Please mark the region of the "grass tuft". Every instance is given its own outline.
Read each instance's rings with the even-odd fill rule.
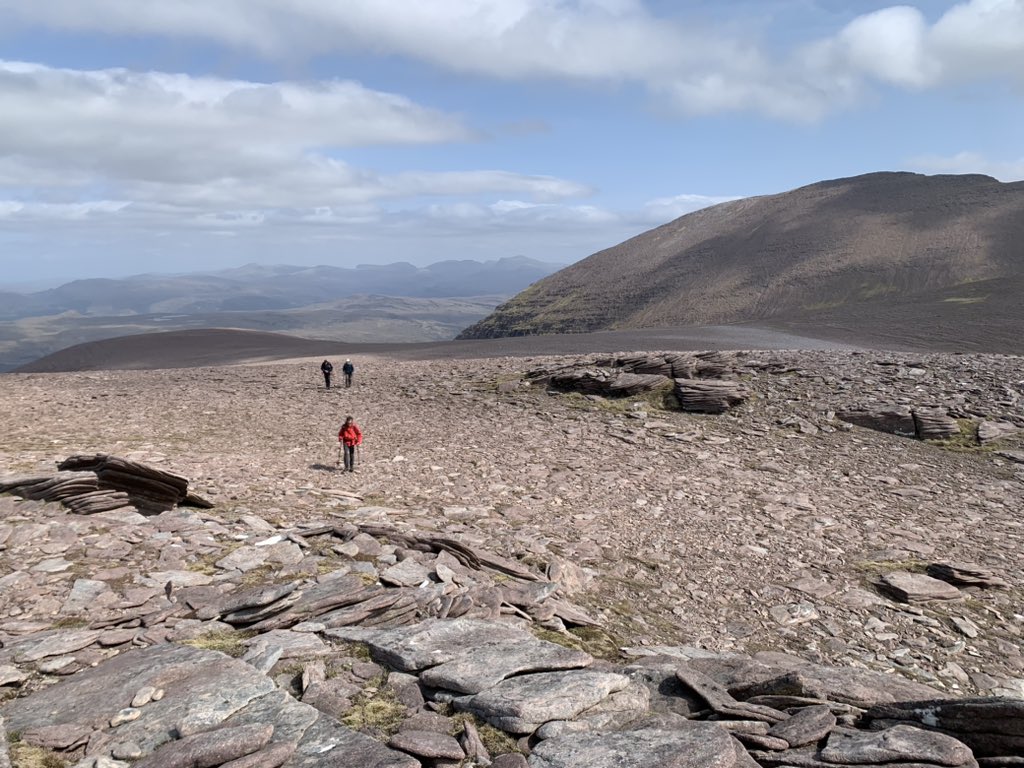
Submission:
[[[978,435],[979,424],[971,419],[956,419],[960,429],[960,434],[941,440],[930,440],[924,441],[950,451],[971,453],[976,452],[984,452],[992,450],[992,446],[983,446],[980,441]]]
[[[237,658],[242,656],[249,650],[242,642],[253,636],[253,632],[241,631],[215,630],[181,642],[181,644],[206,650],[218,651],[232,657]]]
[[[34,746],[18,741],[10,745],[11,768],[66,768],[67,762],[52,751],[41,747]]]
[[[608,660],[617,660],[621,659],[620,648],[621,643],[612,635],[603,629],[595,627],[574,627],[563,633],[540,628],[533,628],[533,634],[540,639],[586,653],[597,658]]]
[[[876,576],[895,571],[904,571],[914,573],[925,573],[929,562],[911,559],[899,561],[892,560],[880,561],[861,561],[854,564],[854,568],[867,575]]]
[[[406,707],[395,696],[394,692],[384,684],[385,675],[369,682],[367,686],[355,699],[351,708],[342,718],[342,723],[351,728],[380,739],[385,740],[396,733],[401,722],[405,719]]]
[[[449,735],[456,736],[463,732],[466,722],[471,722],[475,727],[482,743],[492,757],[506,754],[515,753],[520,751],[516,740],[510,735],[486,722],[474,715],[467,713],[461,713],[453,719],[453,725]]]

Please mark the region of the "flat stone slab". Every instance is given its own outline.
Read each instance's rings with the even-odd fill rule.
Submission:
[[[941,698],[942,691],[897,675],[856,668],[821,665],[795,660],[791,657],[780,658],[770,653],[761,653],[749,671],[738,677],[761,678],[759,682],[745,684],[734,682],[735,678],[730,674],[727,686],[736,697],[745,700],[762,696],[795,696],[839,703],[862,708],[885,702],[927,700]],[[719,671],[725,671],[722,663],[712,659],[694,660],[691,665],[711,676],[719,677]]]
[[[817,705],[799,709],[788,720],[774,724],[767,734],[785,740],[790,747],[797,747],[815,743],[830,733],[837,723],[837,719],[828,705]]]
[[[405,587],[417,587],[429,578],[429,571],[424,565],[411,558],[407,558],[379,572],[381,581],[392,586]]]
[[[39,635],[26,638],[11,645],[10,649],[13,660],[18,663],[24,663],[36,661],[49,657],[65,655],[84,648],[94,643],[103,632],[100,630],[56,630]]]
[[[901,763],[917,761],[954,768],[975,763],[971,749],[953,737],[904,725],[898,725],[883,731],[864,732],[834,731],[820,754],[821,760],[847,765],[896,762]]]
[[[456,739],[448,734],[428,731],[404,730],[391,737],[389,741],[389,746],[410,754],[430,759],[443,759],[459,761],[463,760],[466,756],[465,752]]]
[[[199,766],[217,766],[259,751],[269,743],[274,729],[271,724],[220,728],[165,743],[153,753],[134,763],[135,768],[191,768]]]
[[[935,600],[952,600],[962,597],[960,590],[947,582],[922,574],[898,571],[886,574],[881,577],[879,583],[879,589],[886,594],[902,602],[917,603]]]
[[[410,627],[382,630],[355,628],[340,628],[324,631],[324,635],[335,639],[367,643],[374,658],[393,668],[407,672],[424,672],[421,678],[427,685],[465,693],[476,693],[496,684],[510,675],[531,671],[568,669],[588,666],[593,660],[589,655],[540,640],[525,630],[499,622],[460,618],[451,620],[430,619]]]
[[[684,728],[669,730],[649,729],[600,735],[578,734],[543,741],[533,751],[528,761],[530,768],[736,768],[737,754],[731,737],[725,729],[711,723],[691,722]]]
[[[885,724],[905,724],[938,729],[953,734],[972,749],[976,757],[995,757],[1024,754],[1024,700],[994,697],[945,700],[933,697],[934,699],[880,704],[871,708],[865,715],[875,729]]]
[[[7,729],[24,733],[40,725],[82,727],[93,731],[89,746],[90,755],[109,755],[117,744],[132,743],[140,748],[143,760],[154,760],[158,750],[168,744],[158,765],[178,754],[187,756],[186,745],[169,744],[174,737],[186,738],[216,729],[259,729],[274,726],[269,746],[274,755],[289,754],[286,764],[290,768],[310,766],[341,766],[345,768],[419,768],[420,762],[346,727],[277,689],[273,681],[243,662],[217,652],[169,644],[124,653],[29,696],[9,701],[3,709]],[[139,690],[147,687],[164,690],[163,698],[130,708]],[[219,749],[215,740],[211,743],[198,742],[202,749]],[[239,755],[256,751],[257,738],[252,735],[253,748]],[[250,732],[234,730],[221,736]]]
[[[628,677],[617,673],[582,670],[571,670],[525,675],[505,680],[488,690],[473,696],[454,699],[456,709],[472,712],[496,727],[511,733],[522,734],[531,733],[545,723],[554,720],[570,720],[599,703],[613,693],[624,689],[630,682]]]
[[[469,649],[460,657],[426,670],[420,676],[421,682],[429,686],[469,694],[481,692],[516,674],[581,668],[589,666],[594,659],[588,654],[536,638],[524,631],[522,640],[504,641]]]

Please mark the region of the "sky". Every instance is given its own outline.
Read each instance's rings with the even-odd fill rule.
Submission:
[[[929,173],[984,173],[1004,181],[1024,180],[1024,0],[915,0],[903,6],[872,0],[45,0],[0,0],[0,284],[25,286],[80,278],[218,270],[248,263],[353,265],[522,256],[568,264],[691,211],[738,197],[778,193],[818,181],[889,169]]]

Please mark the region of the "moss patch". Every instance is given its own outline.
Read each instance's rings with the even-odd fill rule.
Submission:
[[[64,768],[69,764],[51,750],[30,745],[18,741],[10,745],[10,755],[12,768]]]
[[[876,576],[895,571],[904,571],[912,573],[925,573],[928,565],[927,561],[915,560],[909,560],[897,561],[894,560],[890,561],[861,561],[854,564],[854,568],[867,575],[872,576]]]
[[[979,423],[969,419],[956,419],[961,432],[949,438],[941,440],[929,440],[924,442],[949,450],[957,452],[975,452],[991,450],[991,446],[983,446],[980,441],[978,435]]]
[[[342,718],[342,723],[353,729],[383,740],[388,738],[394,734],[405,717],[406,707],[397,700],[392,690],[382,685],[383,677],[371,682],[380,684],[380,687],[370,685],[356,697],[352,707]]]
[[[253,632],[219,630],[209,632],[184,641],[180,644],[202,649],[217,651],[236,658],[240,657],[245,654],[248,649],[242,642],[253,636]]]
[[[480,719],[476,716],[466,713],[462,713],[454,718],[450,735],[457,736],[464,731],[466,722],[470,722],[474,725],[482,743],[492,757],[512,753],[520,752],[516,741],[512,736]]]
[[[621,644],[615,636],[598,627],[574,627],[563,633],[545,629],[535,628],[532,633],[540,639],[569,648],[587,653],[593,657],[609,660],[617,660],[621,659],[620,648]]]

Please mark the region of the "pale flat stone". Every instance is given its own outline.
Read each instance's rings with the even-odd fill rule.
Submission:
[[[525,675],[505,680],[492,688],[476,695],[455,699],[454,703],[457,709],[474,713],[498,728],[513,733],[530,733],[548,721],[573,719],[582,712],[596,705],[611,694],[624,688],[629,684],[629,678],[616,673],[581,670],[570,670]]]
[[[672,730],[647,729],[598,735],[579,734],[543,741],[535,747],[528,761],[529,768],[734,768],[736,761],[736,751],[729,733],[724,729],[711,723],[691,722],[686,727]]]

